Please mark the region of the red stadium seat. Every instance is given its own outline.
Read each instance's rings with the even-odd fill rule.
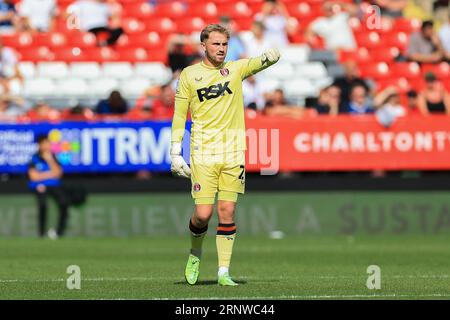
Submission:
[[[1,37],[4,45],[9,47],[18,48],[23,48],[32,46],[33,42],[33,38],[30,34],[26,33],[17,33],[19,34],[3,35]]]
[[[381,42],[382,42],[384,46],[396,47],[400,49],[401,52],[404,52],[406,50],[409,38],[408,34],[404,32],[396,32],[394,33],[390,33],[382,36],[382,38]]]
[[[118,48],[119,60],[119,61],[136,62],[148,61],[149,60],[149,56],[148,52],[149,51],[144,48]]]
[[[123,16],[128,17],[136,18],[141,20],[148,19],[153,16],[155,15],[155,8],[147,2],[140,2],[138,3],[132,3],[125,6],[123,10]]]
[[[72,32],[68,38],[68,43],[69,41],[70,46],[84,48],[91,48],[95,47],[97,43],[97,39],[95,35],[93,33],[87,32]]]
[[[393,64],[391,68],[392,74],[395,77],[404,77],[408,79],[417,78],[421,76],[421,72],[419,64],[415,62],[407,62],[405,63],[397,63]]]
[[[394,21],[394,29],[399,32],[404,32],[408,34],[419,30],[421,26],[421,21],[418,19],[416,19],[396,18]]]
[[[367,32],[355,33],[355,38],[358,45],[358,46],[368,48],[368,49],[379,48],[382,44],[380,40],[380,37],[378,33],[374,31],[370,31],[372,32]]]
[[[146,32],[138,34],[131,35],[127,36],[128,40],[126,44],[127,45],[119,44],[119,47],[124,47],[135,48],[139,47],[150,48],[156,48],[165,47],[166,38],[160,36],[157,32],[151,31],[153,32]]]
[[[189,34],[193,32],[200,32],[205,26],[205,22],[202,18],[198,17],[186,17],[177,20],[177,29],[179,33],[185,33]]]
[[[34,40],[34,45],[52,47],[52,48],[63,47],[67,45],[67,39],[65,34],[58,32],[52,32],[48,33],[39,33],[33,36]]]
[[[367,48],[361,47],[355,50],[351,51],[344,50],[340,50],[338,56],[340,57],[338,58],[341,63],[350,60],[352,60],[359,64],[367,63],[371,61],[371,57]]]
[[[377,83],[377,91],[380,91],[387,88],[388,87],[392,86],[396,87],[400,94],[404,94],[408,92],[411,88],[409,81],[405,78],[393,78],[389,79],[379,80]]]
[[[97,48],[99,47],[95,48],[85,49],[84,52],[86,55],[89,61],[104,62],[117,61],[119,60],[119,56],[118,52],[109,47],[107,47]]]
[[[220,13],[220,15],[227,15],[233,18],[233,19],[242,18],[248,18],[253,16],[253,13],[248,5],[243,1],[240,1],[236,2],[222,4],[218,4],[218,8]]]
[[[197,16],[203,18],[217,18],[219,14],[219,12],[215,3],[213,2],[207,1],[209,2],[203,2],[193,3],[189,4],[188,8],[188,12],[187,12],[189,16]]]
[[[384,47],[382,48],[374,49],[370,51],[370,55],[373,61],[381,61],[391,63],[393,62],[395,58],[399,56],[400,52],[398,48],[394,47]]]
[[[152,31],[156,32],[160,34],[166,34],[173,33],[177,31],[177,27],[176,25],[171,19],[167,18],[160,18],[156,17],[151,19],[147,21],[145,21],[145,29],[148,31]]]
[[[155,14],[159,17],[175,18],[179,18],[185,16],[187,11],[187,5],[184,3],[180,1],[169,1],[171,2],[162,3],[158,4],[155,9]]]
[[[54,50],[55,56],[55,60],[60,61],[69,62],[86,61],[90,61],[89,57],[86,54],[82,49],[78,47],[73,47],[75,48],[62,48],[56,49]]]
[[[252,25],[254,21],[252,17],[248,17],[250,18],[239,18],[234,20],[237,30],[238,31],[246,31],[251,30]]]
[[[361,74],[362,77],[372,78],[376,80],[384,79],[388,79],[391,75],[391,73],[388,65],[384,62],[378,62],[374,63],[369,63],[362,65],[359,67]]]
[[[145,24],[139,20],[135,18],[127,18],[123,19],[123,28],[125,33],[128,34],[142,33],[145,29]],[[153,19],[149,20],[150,21],[154,20]]]
[[[310,19],[311,17],[315,17],[315,16],[311,8],[311,5],[305,2],[292,2],[294,3],[289,3],[285,6],[287,10],[290,15],[299,19]]]
[[[43,46],[41,47],[34,47],[21,49],[20,52],[17,53],[20,60],[21,61],[39,62],[44,61],[53,61],[55,57],[54,53],[47,47]]]
[[[438,78],[442,80],[450,78],[450,64],[447,62],[442,62],[438,64],[423,64],[421,68],[422,68],[422,74],[424,74],[427,72],[433,72]]]

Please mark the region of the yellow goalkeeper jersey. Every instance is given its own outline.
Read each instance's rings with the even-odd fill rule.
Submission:
[[[175,99],[175,111],[172,126],[172,142],[181,142],[184,133],[187,110],[189,110],[192,118],[191,137],[190,143],[191,154],[217,154],[245,150],[246,144],[244,109],[242,86],[242,81],[248,77],[268,67],[270,64],[261,64],[261,57],[224,62],[220,67],[207,66],[203,61],[186,68],[181,72],[177,87]]]

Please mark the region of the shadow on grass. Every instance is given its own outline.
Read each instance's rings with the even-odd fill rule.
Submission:
[[[197,286],[205,286],[218,285],[217,280],[200,280],[194,285]],[[248,282],[244,280],[236,280],[234,281],[240,285],[246,284]],[[185,282],[187,281],[178,281],[173,284],[177,285],[189,285]]]

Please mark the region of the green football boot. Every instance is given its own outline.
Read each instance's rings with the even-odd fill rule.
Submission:
[[[190,254],[189,257],[186,267],[185,272],[185,278],[188,284],[193,285],[197,282],[199,274],[200,259],[194,255]]]
[[[222,286],[238,286],[238,283],[234,282],[231,278],[228,273],[226,273],[224,274],[219,276],[218,279],[218,284]]]

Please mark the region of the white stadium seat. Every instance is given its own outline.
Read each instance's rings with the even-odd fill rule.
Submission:
[[[80,97],[87,96],[89,93],[89,88],[85,80],[84,79],[76,78],[69,78],[62,81],[58,81],[57,85],[57,89],[58,95],[65,97],[70,96]]]
[[[325,67],[322,63],[318,62],[310,62],[310,63],[299,65],[296,68],[296,74],[298,78],[318,79],[327,77],[327,71]]]
[[[163,64],[159,62],[153,63],[136,63],[134,67],[134,72],[135,76],[141,77],[145,77],[149,79],[153,82],[159,84],[165,84],[171,80],[172,73],[170,69]]]
[[[63,79],[68,77],[69,73],[67,64],[63,62],[41,62],[37,64],[37,68],[38,74],[41,77],[45,77],[55,79]]]
[[[140,77],[142,78],[135,78],[128,80],[126,80],[121,83],[120,90],[123,95],[128,98],[136,98],[142,95],[146,89],[148,89],[152,84],[152,83],[149,79]]]
[[[24,88],[24,92],[25,96],[30,97],[41,97],[41,98],[54,95],[56,91],[55,92],[56,87],[54,82],[52,79],[46,78],[37,78],[33,79],[26,79],[25,81]]]
[[[37,72],[36,73],[36,68],[33,62],[19,62],[18,67],[20,72],[25,79],[26,77],[26,79],[35,77]]]
[[[133,68],[131,64],[127,62],[107,62],[109,63],[104,63],[102,69],[102,75],[103,77],[120,79],[124,79],[131,78],[133,75]]]
[[[300,97],[313,96],[317,95],[318,91],[317,89],[309,80],[305,79],[297,79],[293,80],[285,81],[283,86],[284,92],[285,93],[287,97]]]
[[[104,98],[108,97],[112,90],[119,90],[119,83],[116,79],[108,78],[98,78],[93,80],[89,81],[89,94],[100,98]]]
[[[281,56],[280,61],[281,62],[287,62],[295,64],[299,64],[306,63],[308,60],[310,49],[308,46],[304,45],[290,45],[292,46],[285,47],[280,49]]]
[[[333,82],[333,78],[329,77],[325,77],[325,78],[318,79],[314,79],[313,81],[313,85],[319,90],[323,88],[332,84]]]
[[[294,69],[292,65],[288,63],[284,63],[280,61],[276,64],[271,66],[270,69],[266,70],[261,73],[261,77],[264,77],[264,79],[279,79],[281,80],[290,79],[295,76]]]
[[[100,77],[101,73],[101,70],[99,64],[95,62],[75,62],[70,64],[70,74],[72,77],[88,79],[94,79]]]
[[[279,80],[273,79],[264,79],[258,82],[262,92],[272,92],[277,89],[280,88],[281,88],[281,83]]]

